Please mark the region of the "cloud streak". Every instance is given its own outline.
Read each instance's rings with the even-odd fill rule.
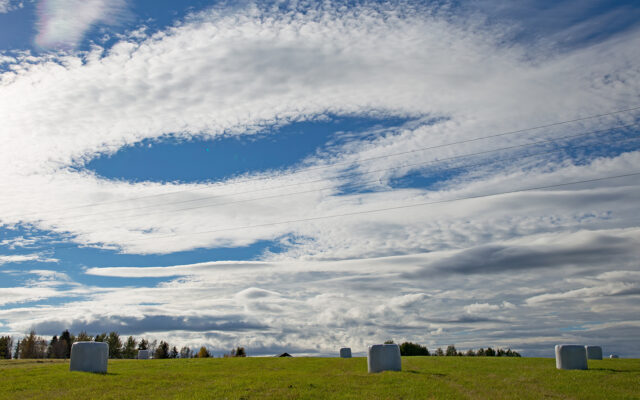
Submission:
[[[38,21],[36,25],[38,33],[35,39],[36,45],[46,49],[73,49],[80,43],[87,31],[97,24],[116,25],[126,17],[127,8],[125,0],[39,0],[37,7]]]

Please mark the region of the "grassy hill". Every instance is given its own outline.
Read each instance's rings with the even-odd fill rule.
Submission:
[[[101,375],[68,371],[68,362],[55,360],[22,360],[0,361],[0,399],[122,399],[163,398],[196,399],[200,398],[253,399],[339,398],[350,399],[423,399],[436,398],[505,399],[509,398],[528,399],[552,398],[563,399],[640,399],[640,359],[625,359],[590,361],[588,371],[556,371],[554,359],[536,358],[438,357],[403,357],[403,371],[367,374],[365,358],[342,359],[336,358],[237,358],[215,359],[133,360],[109,360],[109,374]]]

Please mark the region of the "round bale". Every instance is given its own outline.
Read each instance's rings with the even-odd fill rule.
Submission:
[[[602,348],[599,346],[585,346],[586,351],[587,353],[587,357],[590,361],[592,359],[595,360],[602,360],[603,358]]]
[[[340,357],[343,358],[350,358],[352,357],[351,348],[345,347],[340,349]]]
[[[142,360],[142,359],[146,360],[151,358],[150,355],[150,350],[138,350],[138,353],[137,358]]]
[[[72,345],[71,352],[70,371],[78,371],[107,374],[109,347],[107,343],[101,342],[77,342]]]
[[[570,370],[576,369],[583,370],[588,369],[587,362],[587,354],[585,346],[581,345],[568,345],[556,345],[555,347],[556,365],[557,369]]]
[[[385,371],[401,371],[401,356],[399,346],[396,344],[379,344],[375,345],[368,346],[367,358],[368,370],[369,373],[375,373]]]

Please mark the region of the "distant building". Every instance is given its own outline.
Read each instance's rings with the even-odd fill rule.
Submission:
[[[288,353],[284,352],[284,353],[274,356],[276,357],[293,357]]]

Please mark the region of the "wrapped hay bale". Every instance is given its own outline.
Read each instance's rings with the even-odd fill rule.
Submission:
[[[138,350],[137,360],[138,359],[142,359],[146,360],[151,358],[151,355],[150,350]]]
[[[107,374],[109,347],[107,343],[101,342],[77,342],[72,345],[71,352],[70,371],[77,371],[99,373]]]
[[[569,370],[576,369],[584,370],[588,369],[587,362],[587,354],[585,346],[581,345],[556,345],[555,347],[556,365],[557,369]]]
[[[396,344],[380,344],[376,345],[368,346],[367,358],[368,370],[369,373],[373,373],[385,371],[401,371],[401,356],[399,346]]]
[[[351,358],[352,356],[351,349],[346,347],[340,349],[340,357],[343,358]]]
[[[587,359],[600,360],[604,359],[603,358],[602,348],[599,346],[585,346],[585,347],[587,354]]]

